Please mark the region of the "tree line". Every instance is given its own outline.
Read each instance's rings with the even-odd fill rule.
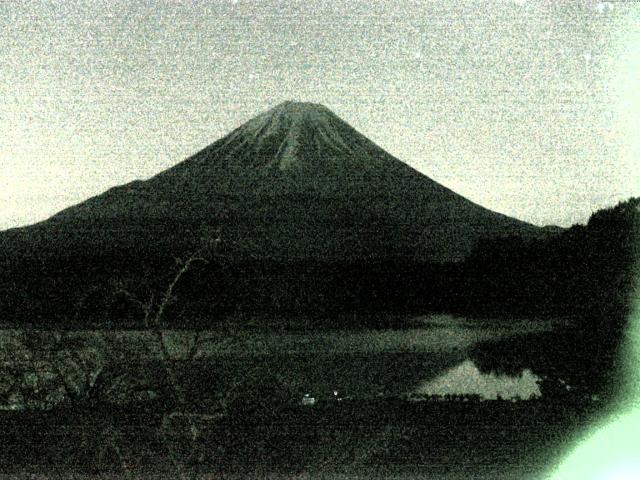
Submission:
[[[345,313],[358,312],[354,319],[365,327],[389,327],[380,315],[363,315],[368,312],[407,313],[443,312],[474,316],[569,316],[581,319],[593,327],[604,320],[609,328],[627,313],[634,297],[634,262],[638,255],[638,199],[631,199],[616,206],[593,213],[587,224],[552,232],[540,238],[503,237],[480,242],[464,262],[445,264],[426,263],[407,257],[366,258],[330,262],[319,259],[287,261],[265,260],[225,254],[224,233],[214,255],[205,251],[206,260],[190,266],[189,274],[182,277],[171,295],[176,299],[163,305],[162,315],[176,325],[187,327],[211,327],[224,318],[241,318],[274,313],[282,317],[300,315],[331,323],[330,318],[350,318]],[[144,328],[145,320],[162,301],[162,291],[181,268],[180,258],[190,258],[195,248],[174,251],[160,250],[143,253],[127,250],[100,253],[68,250],[65,255],[45,256],[32,255],[19,261],[5,256],[0,277],[0,319],[18,325],[118,328]]]

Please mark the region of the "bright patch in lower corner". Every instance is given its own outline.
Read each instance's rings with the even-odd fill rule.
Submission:
[[[550,478],[556,480],[640,480],[640,409],[635,409],[631,412],[617,416],[590,435],[582,442],[577,447]]]

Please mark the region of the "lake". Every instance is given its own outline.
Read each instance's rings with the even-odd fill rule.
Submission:
[[[201,332],[195,356],[179,369],[181,380],[191,396],[205,400],[214,392],[224,391],[240,380],[251,379],[270,380],[289,395],[300,398],[306,395],[319,399],[340,397],[361,399],[382,396],[476,394],[488,399],[516,395],[521,398],[540,396],[536,386],[539,379],[533,371],[524,369],[511,375],[499,375],[480,371],[470,357],[472,350],[487,342],[497,342],[553,330],[561,322],[521,320],[476,320],[444,315],[433,315],[410,318],[411,328],[394,330],[332,330],[305,332],[281,332],[264,329],[246,329],[231,333],[212,330]],[[40,361],[59,358],[63,343],[82,350],[85,356],[98,363],[101,370],[111,370],[111,376],[125,375],[134,381],[148,384],[148,390],[154,390],[154,383],[161,383],[163,358],[157,339],[152,333],[144,331],[81,331],[67,332],[64,341],[55,341],[56,332],[38,331],[25,338],[25,333],[19,330],[4,330],[1,337],[0,360],[4,366],[19,363],[26,369]],[[192,345],[196,334],[189,331],[166,331],[165,338],[173,361],[181,363]]]

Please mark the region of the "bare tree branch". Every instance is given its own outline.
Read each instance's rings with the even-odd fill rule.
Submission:
[[[191,455],[187,464],[193,464],[195,459],[195,465],[185,465],[178,461],[179,457],[175,451],[166,430],[161,427],[161,433],[168,450],[170,460],[178,471],[181,478],[196,478],[199,472],[199,465],[202,456],[195,458],[197,443],[200,439],[200,430],[193,417],[187,410],[188,399],[180,381],[178,372],[169,348],[165,330],[167,326],[165,318],[168,307],[176,301],[175,290],[184,276],[198,263],[208,264],[208,260],[204,253],[210,244],[199,249],[184,260],[180,258],[174,257],[174,261],[177,268],[166,288],[162,293],[155,293],[151,290],[148,299],[144,301],[134,294],[121,282],[117,286],[115,293],[123,295],[140,308],[144,315],[143,321],[145,328],[150,329],[158,343],[166,374],[174,396],[175,403],[174,410],[164,415],[163,425],[169,426],[169,419],[179,417],[186,420],[189,431],[189,437],[191,445]],[[184,360],[191,361],[195,358],[202,344],[203,336],[201,331],[197,331],[188,346]],[[217,247],[220,243],[219,231],[212,246]],[[228,403],[225,397],[222,404],[225,409]]]
[[[195,255],[188,258],[186,262],[183,263],[181,268],[178,270],[173,279],[169,284],[163,295],[153,319],[153,328],[161,328],[163,320],[164,313],[169,304],[174,300],[174,289],[180,280],[190,269],[195,262],[209,263],[206,259]]]

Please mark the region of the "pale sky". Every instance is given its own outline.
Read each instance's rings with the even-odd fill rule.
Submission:
[[[32,223],[116,185],[154,175],[209,144],[257,114],[287,99],[322,103],[390,153],[457,192],[489,208],[539,225],[584,222],[591,212],[640,192],[640,3],[587,0],[383,1],[334,0],[318,1],[88,1],[0,0],[0,229]]]

